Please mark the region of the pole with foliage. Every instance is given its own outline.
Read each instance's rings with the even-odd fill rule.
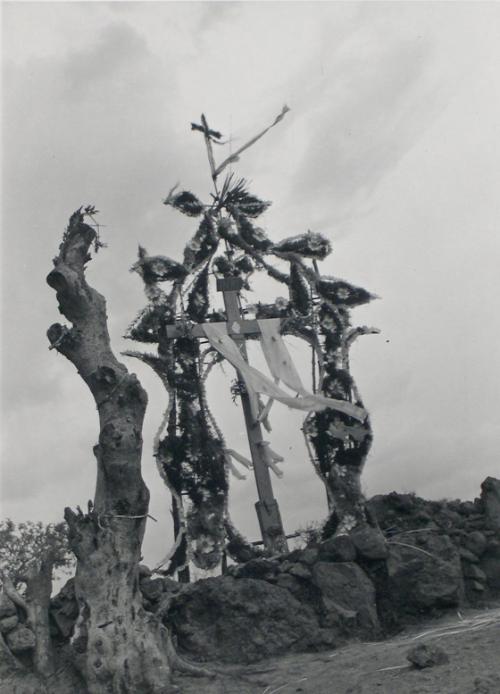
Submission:
[[[186,246],[181,263],[161,254],[152,256],[139,247],[139,257],[132,269],[141,275],[149,303],[130,326],[126,338],[158,345],[158,353],[125,352],[148,363],[161,378],[169,395],[169,404],[156,440],[155,453],[160,474],[171,491],[178,514],[178,532],[174,547],[167,557],[169,574],[185,567],[189,558],[204,569],[217,566],[224,543],[235,560],[247,559],[256,553],[234,528],[227,513],[228,470],[236,471],[220,428],[209,408],[205,389],[206,378],[222,357],[213,349],[201,350],[198,341],[189,337],[193,324],[227,321],[226,313],[214,307],[211,292],[212,278],[239,278],[248,292],[253,273],[264,272],[288,289],[289,300],[280,299],[270,304],[258,303],[254,308],[255,318],[281,318],[281,334],[301,337],[311,346],[313,358],[313,381],[319,394],[363,408],[363,403],[349,370],[349,349],[357,336],[378,331],[365,327],[351,329],[350,308],[369,302],[374,295],[338,278],[320,275],[318,264],[332,251],[329,241],[319,233],[309,232],[274,243],[254,221],[271,205],[250,192],[246,181],[227,173],[220,184],[220,175],[249,147],[283,119],[288,110],[286,106],[271,125],[218,165],[215,160],[213,144],[221,144],[221,134],[210,128],[204,115],[191,129],[203,132],[214,189],[211,202],[205,203],[190,191],[173,188],[163,202],[185,215],[200,219],[198,229]],[[367,522],[359,478],[373,438],[367,413],[362,421],[342,412],[329,408],[309,414],[303,428],[313,465],[326,486],[330,509],[328,532],[345,533]],[[167,327],[175,323],[185,324],[185,337],[167,341]],[[239,381],[235,392],[245,386]]]

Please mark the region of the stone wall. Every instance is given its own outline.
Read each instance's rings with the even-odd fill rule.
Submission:
[[[153,577],[147,567],[140,567],[140,585],[145,609],[158,614],[171,628],[180,651],[200,660],[216,660],[227,663],[249,663],[266,657],[297,651],[331,649],[353,639],[374,640],[409,622],[414,622],[464,604],[484,604],[500,595],[500,481],[489,478],[483,483],[481,497],[473,501],[427,501],[410,494],[391,494],[375,497],[368,502],[370,513],[377,518],[380,528],[368,527],[349,535],[332,537],[279,557],[253,559],[242,565],[229,566],[224,576],[202,580],[192,584],[181,584],[168,578]],[[52,625],[55,637],[64,642],[70,637],[76,615],[72,582],[68,583],[52,603]]]

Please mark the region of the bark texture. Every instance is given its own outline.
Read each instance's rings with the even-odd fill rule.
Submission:
[[[72,362],[92,393],[98,410],[100,430],[99,441],[94,450],[97,463],[97,479],[94,502],[89,502],[87,513],[65,509],[65,517],[70,529],[70,544],[77,558],[75,587],[79,608],[79,615],[72,643],[76,662],[86,681],[90,694],[165,694],[176,690],[170,683],[169,638],[165,628],[143,610],[138,585],[138,566],[148,510],[149,494],[141,475],[142,429],[147,397],[136,376],[117,360],[110,347],[105,298],[86,283],[85,266],[90,259],[89,250],[96,239],[96,231],[84,222],[84,215],[78,210],[72,216],[47,281],[56,292],[60,311],[72,325],[70,329],[56,322],[47,332],[51,346]]]
[[[24,597],[19,593],[10,577],[6,574],[2,575],[3,590],[8,597],[26,613],[28,624],[35,636],[35,646],[33,654],[33,670],[44,679],[48,679],[54,675],[54,662],[52,642],[50,638],[49,617],[50,598],[52,590],[52,575],[53,565],[49,556],[47,559],[33,564],[20,579],[26,584],[26,592]]]

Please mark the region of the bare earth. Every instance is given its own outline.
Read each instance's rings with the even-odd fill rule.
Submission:
[[[175,680],[181,694],[324,694],[500,694],[500,606],[480,611],[468,610],[406,630],[391,640],[374,643],[355,643],[331,652],[308,654],[296,654],[267,660],[251,666],[216,666],[217,676],[210,680],[179,676]],[[449,656],[448,663],[421,670],[413,669],[405,658],[410,647],[422,642],[439,645]]]

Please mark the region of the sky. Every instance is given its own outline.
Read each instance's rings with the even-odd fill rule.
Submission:
[[[211,184],[202,140],[189,126],[204,111],[211,125],[230,138],[232,151],[272,121],[286,103],[292,111],[240,160],[233,170],[250,181],[252,192],[274,203],[260,221],[273,241],[311,229],[327,235],[334,249],[320,269],[376,293],[381,298],[352,312],[353,324],[377,326],[382,333],[361,338],[352,349],[351,369],[372,419],[375,441],[363,474],[363,488],[368,495],[398,490],[433,498],[475,498],[486,475],[499,476],[500,366],[498,307],[500,128],[500,6],[494,3],[274,2],[3,2],[2,7],[2,482],[1,517],[59,522],[65,506],[85,505],[94,492],[96,464],[91,451],[99,433],[94,401],[72,365],[47,347],[46,328],[59,319],[55,297],[45,280],[70,214],[83,203],[96,205],[106,246],[88,266],[88,280],[107,297],[110,333],[116,353],[135,346],[121,336],[146,302],[138,275],[128,273],[140,243],[152,253],[178,258],[196,223],[161,204],[175,182],[208,201]],[[325,490],[310,465],[300,432],[301,416],[278,404],[273,407],[271,446],[286,457],[283,479],[273,481],[287,532],[326,517]],[[151,492],[151,514],[144,545],[144,560],[152,566],[166,553],[172,537],[169,495],[158,475],[152,455],[152,441],[166,405],[166,395],[154,374],[138,361],[127,358],[128,368],[138,374],[150,397],[144,430],[143,474]],[[241,408],[230,400],[231,367],[225,366],[209,382],[209,397],[230,446],[248,455]],[[234,522],[251,540],[258,538],[255,482],[231,480],[230,509]],[[306,380],[309,376],[310,353],[291,337],[287,344]],[[264,280],[246,300],[273,299],[284,290]],[[259,366],[263,361],[252,344],[250,359]]]

